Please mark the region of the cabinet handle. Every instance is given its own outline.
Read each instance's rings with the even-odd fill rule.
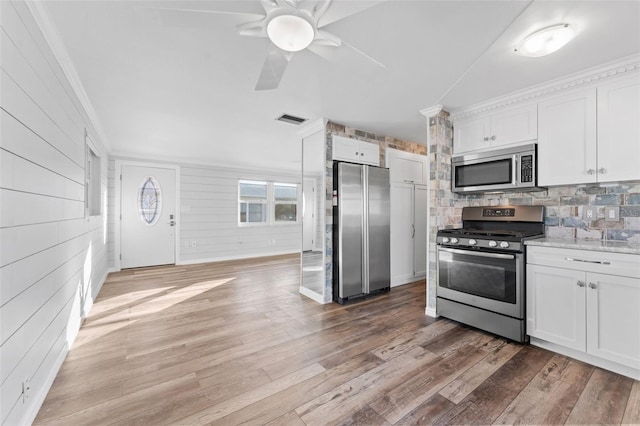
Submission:
[[[597,285],[593,283],[589,283],[588,287],[592,289],[597,289]]]
[[[360,153],[361,156],[364,156],[364,153]]]
[[[356,157],[358,154],[359,156],[359,152],[355,152]]]
[[[565,257],[565,260],[570,261],[580,262],[589,263],[600,264],[605,265],[609,265],[612,263],[608,261],[603,261],[587,260],[577,259],[569,257]]]
[[[485,140],[485,142],[489,140],[489,138],[488,137],[484,137],[483,140],[484,142]]]
[[[584,287],[585,285],[586,284],[582,281],[577,281],[577,285],[580,287]]]
[[[404,180],[405,183],[414,183],[414,181],[412,180]]]
[[[606,169],[604,168],[600,168],[598,171],[598,173],[603,174],[607,173],[606,172]]]
[[[494,140],[496,140],[496,136],[495,135],[491,137],[492,142]]]
[[[593,169],[588,169],[587,172],[587,174],[591,175],[595,174],[595,170]]]

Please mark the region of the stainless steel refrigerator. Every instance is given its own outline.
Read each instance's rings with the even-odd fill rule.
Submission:
[[[333,299],[339,303],[380,292],[388,291],[390,287],[390,200],[389,170],[384,168],[341,162],[334,162],[333,251]]]

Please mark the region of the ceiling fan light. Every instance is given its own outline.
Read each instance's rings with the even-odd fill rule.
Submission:
[[[534,33],[525,38],[515,50],[518,55],[529,57],[541,57],[552,53],[558,50],[570,41],[574,35],[573,29],[567,24],[560,24],[544,28]]]
[[[299,51],[309,46],[313,40],[315,35],[313,27],[307,20],[298,16],[288,14],[284,14],[275,17],[268,22],[267,27],[267,34],[270,40],[278,47],[286,51],[293,52]]]

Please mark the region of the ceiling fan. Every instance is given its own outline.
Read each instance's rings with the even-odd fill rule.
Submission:
[[[269,90],[277,88],[294,53],[306,49],[313,50],[314,46],[340,47],[344,44],[339,37],[320,28],[319,21],[331,6],[332,0],[257,0],[264,10],[265,14],[261,19],[240,24],[236,28],[239,35],[246,36],[267,38],[271,41],[264,64],[258,79],[255,90]],[[244,13],[208,10],[167,8],[157,7],[156,10],[171,11],[231,14],[239,14],[244,15]],[[383,65],[354,47],[347,44],[351,48],[381,66]],[[248,13],[246,15],[256,16]]]

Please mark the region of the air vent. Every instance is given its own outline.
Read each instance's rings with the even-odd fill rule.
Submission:
[[[307,121],[307,119],[287,114],[283,114],[277,118],[275,120],[291,124],[296,125],[302,124],[303,122]]]

